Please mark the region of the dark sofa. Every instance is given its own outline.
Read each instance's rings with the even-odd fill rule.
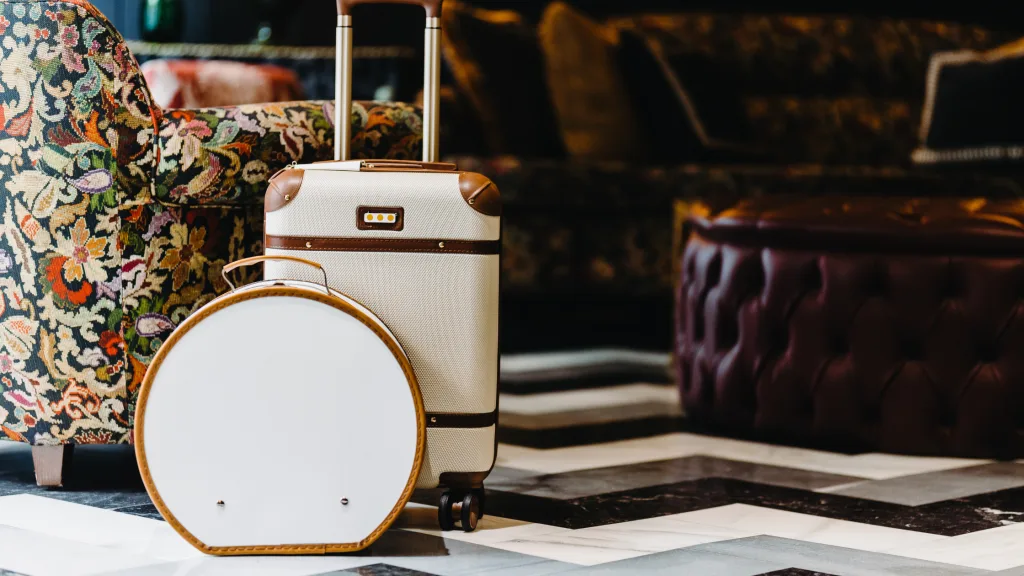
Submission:
[[[718,211],[746,198],[781,194],[812,195],[1015,198],[1024,195],[1024,183],[1012,173],[987,167],[946,169],[914,166],[910,156],[918,146],[929,62],[935,53],[959,50],[989,50],[1018,39],[1018,31],[1003,28],[995,12],[976,11],[973,21],[954,21],[872,15],[690,12],[613,14],[592,2],[584,13],[532,6],[511,14],[451,2],[444,21],[452,37],[445,51],[453,75],[447,96],[445,152],[465,169],[483,172],[498,182],[506,201],[505,268],[506,327],[512,348],[613,344],[667,349],[671,342],[672,285],[682,231],[676,221],[692,209]],[[643,139],[614,158],[615,143],[597,143],[597,158],[564,149],[566,141],[541,140],[543,133],[558,138],[570,128],[598,140],[604,136],[581,125],[579,115],[557,104],[569,94],[603,126],[611,114],[634,126]],[[630,102],[629,109],[602,109],[595,103],[615,101],[594,92],[606,76],[590,75],[595,32],[606,42]],[[552,54],[580,52],[580,70],[564,79],[550,73]],[[551,94],[549,111],[538,111],[537,87]],[[545,38],[552,17],[573,19]],[[518,127],[524,130],[495,139],[495,130]],[[502,66],[512,54],[521,61],[516,67]],[[497,129],[493,116],[505,115]]]

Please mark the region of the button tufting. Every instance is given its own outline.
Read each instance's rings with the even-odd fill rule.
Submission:
[[[907,339],[902,344],[902,354],[904,359],[908,361],[920,361],[923,357],[923,348],[920,342],[915,340],[911,340]]]
[[[983,345],[978,348],[977,353],[978,362],[985,364],[992,364],[998,362],[1000,357],[999,351],[995,345]]]
[[[822,271],[817,262],[807,268],[803,277],[803,283],[806,289],[810,291],[816,292],[821,290],[823,286],[823,278]]]
[[[846,338],[840,336],[836,336],[832,338],[832,343],[831,347],[834,354],[838,356],[846,356],[849,352],[849,344]]]
[[[718,315],[718,320],[716,328],[716,350],[721,351],[730,349],[737,344],[739,336],[739,328],[738,321],[726,310],[719,310]]]
[[[709,264],[706,272],[705,281],[707,287],[711,288],[719,285],[721,281],[722,265],[722,256],[720,252],[717,252]]]
[[[1024,458],[1024,405],[1006,401],[1015,374],[1024,373],[1024,360],[1013,344],[1024,316],[1024,266],[1019,255],[1024,248],[1024,230],[1005,225],[1008,220],[1023,221],[1024,203],[966,209],[963,199],[930,199],[914,203],[900,214],[886,218],[908,201],[876,198],[786,199],[772,197],[743,202],[689,245],[678,272],[693,270],[683,283],[676,348],[682,398],[688,417],[714,432],[764,438],[787,437],[828,448],[1004,459]],[[820,220],[821,207],[833,212],[826,224]]]
[[[886,272],[880,271],[871,275],[868,281],[867,290],[867,294],[871,297],[885,297],[889,290],[888,285],[889,281]]]

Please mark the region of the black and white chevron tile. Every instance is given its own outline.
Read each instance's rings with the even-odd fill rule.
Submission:
[[[185,575],[230,574],[290,576],[323,575],[599,574],[830,575],[1024,575],[1024,463],[825,452],[700,435],[689,431],[665,367],[667,356],[622,351],[513,357],[504,361],[499,461],[488,483],[488,516],[475,534],[437,531],[433,493],[419,493],[393,530],[367,552],[353,556],[268,558],[210,558],[193,549],[162,521],[140,484],[130,448],[100,447],[76,451],[73,486],[57,492],[35,487],[29,451],[22,445],[0,443],[0,576]]]

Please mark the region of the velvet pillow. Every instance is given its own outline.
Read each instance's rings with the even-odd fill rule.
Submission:
[[[454,0],[447,0],[444,5],[442,20],[444,55],[459,90],[473,106],[482,126],[490,153],[545,158],[564,157],[564,149],[555,121],[545,77],[543,60],[535,28],[525,21],[518,12],[507,10],[496,11],[476,8]]]
[[[940,53],[934,56],[929,70],[926,97],[920,136],[921,146],[914,152],[913,159],[917,164],[948,165],[1018,163],[1024,160],[1024,109],[1020,106],[1024,99],[1024,39],[987,52],[964,51]]]
[[[580,159],[608,161],[641,160],[647,156],[646,142],[640,131],[618,58],[618,35],[616,30],[593,21],[563,2],[554,2],[545,11],[539,29],[540,42],[545,56],[548,80],[563,140],[570,155]]]

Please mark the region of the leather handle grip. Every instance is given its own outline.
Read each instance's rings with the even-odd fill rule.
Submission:
[[[229,279],[228,274],[233,271],[241,268],[263,263],[269,261],[283,261],[297,263],[310,266],[318,269],[323,275],[323,286],[326,293],[330,296],[330,290],[328,286],[328,279],[326,270],[318,263],[313,261],[291,256],[283,256],[263,255],[239,260],[225,265],[222,271],[222,276],[232,291],[236,290],[235,284]]]
[[[426,11],[427,18],[437,18],[441,16],[441,12],[443,0],[337,0],[338,10],[339,15],[344,16],[351,15],[351,10],[354,6],[362,4],[410,4],[422,6]]]

